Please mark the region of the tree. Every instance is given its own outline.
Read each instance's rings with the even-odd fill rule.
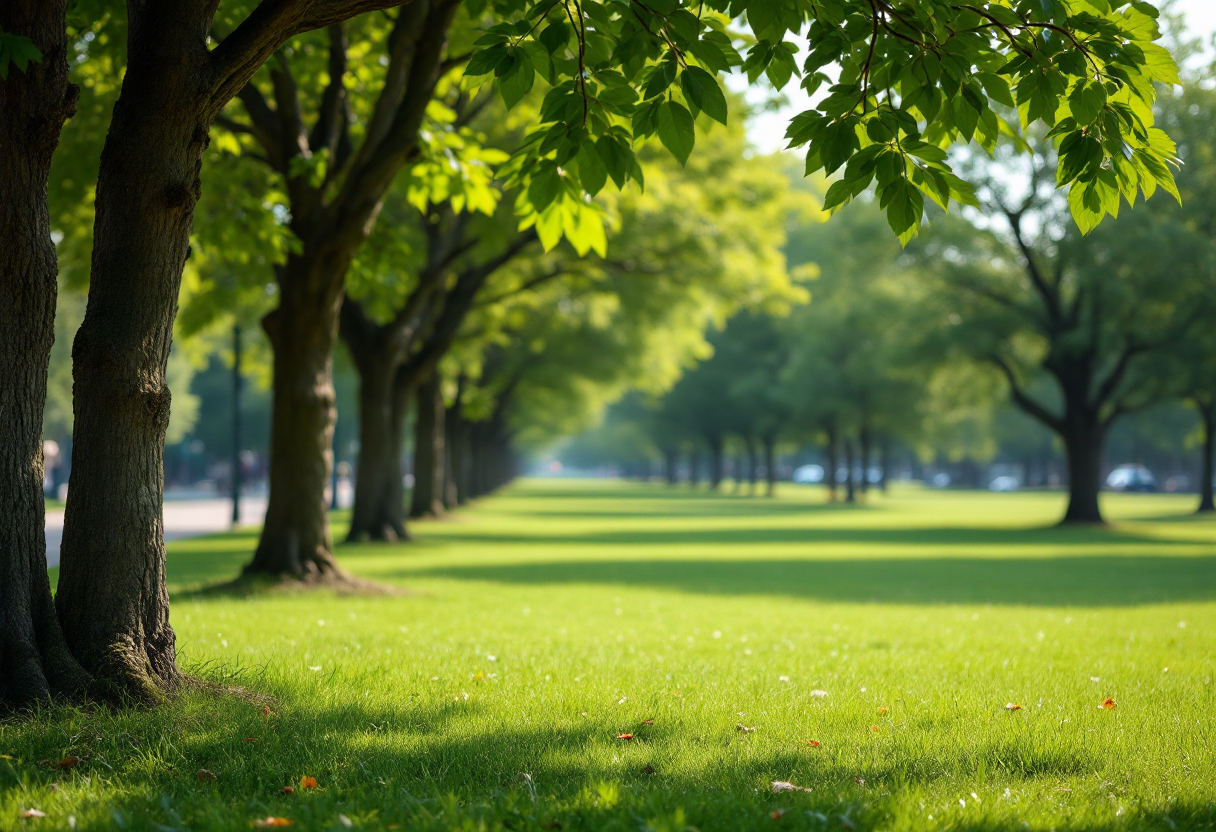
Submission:
[[[1036,164],[1023,197],[1014,203],[1007,190],[994,184],[989,187],[991,211],[1004,222],[1003,230],[983,231],[968,225],[946,225],[924,242],[920,255],[937,276],[941,307],[936,319],[952,321],[951,336],[959,349],[995,366],[1005,378],[1014,404],[1058,435],[1064,445],[1069,475],[1069,501],[1064,523],[1102,523],[1099,505],[1104,437],[1118,417],[1169,397],[1168,380],[1151,371],[1148,358],[1163,351],[1188,328],[1198,307],[1195,281],[1164,277],[1157,254],[1160,245],[1187,246],[1186,235],[1151,209],[1131,213],[1086,238],[1060,221],[1058,205],[1048,191],[1046,163]],[[1036,389],[1029,386],[1036,378],[1050,379],[1050,385]]]
[[[67,0],[15,0],[0,7],[0,242],[0,283],[7,298],[0,311],[0,501],[0,519],[0,705],[26,705],[55,695],[81,693],[88,677],[69,650],[55,612],[47,575],[44,528],[42,418],[46,398],[48,365],[53,341],[58,271],[47,198],[51,161],[63,123],[73,114],[80,90],[69,83],[65,21]]]
[[[71,652],[113,694],[153,701],[179,682],[173,631],[169,624],[161,519],[164,437],[170,413],[165,369],[183,269],[189,252],[191,222],[200,187],[199,170],[213,118],[285,40],[300,32],[329,25],[366,11],[396,4],[390,0],[263,1],[212,49],[208,41],[218,4],[193,0],[186,2],[133,2],[128,5],[125,74],[106,137],[98,178],[88,305],[73,348],[75,450],[66,513],[56,607]]]

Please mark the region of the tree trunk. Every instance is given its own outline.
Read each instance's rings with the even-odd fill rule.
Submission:
[[[95,198],[94,246],[87,309],[73,345],[74,453],[63,535],[57,608],[71,651],[101,683],[103,694],[155,701],[179,682],[165,579],[162,509],[164,439],[171,408],[166,371],[182,273],[189,251],[189,237],[214,99],[214,70],[200,32],[209,28],[210,14],[194,6],[172,13],[157,7],[131,7],[127,67],[102,154]]]
[[[1104,428],[1092,422],[1080,422],[1072,419],[1071,423],[1061,436],[1065,445],[1068,466],[1069,500],[1067,510],[1062,522],[1066,524],[1104,524],[1099,505]]]
[[[879,486],[883,494],[887,494],[889,487],[889,474],[891,462],[890,445],[889,440],[883,439],[880,446],[880,479]]]
[[[859,484],[860,491],[863,496],[867,495],[869,490],[869,468],[872,455],[872,437],[868,426],[863,425],[859,435],[860,455],[860,464],[861,476]]]
[[[260,574],[315,581],[340,580],[346,578],[334,559],[324,492],[333,462],[332,438],[336,419],[334,388],[332,382],[332,355],[336,340],[341,292],[332,290],[323,274],[332,268],[345,268],[324,257],[313,259],[308,251],[292,258],[284,268],[289,274],[280,279],[280,305],[262,320],[272,346],[274,361],[268,508],[255,558],[244,569],[246,575]]]
[[[457,469],[464,463],[461,457],[462,448],[458,437],[462,431],[462,419],[460,398],[452,406],[444,409],[444,454],[443,477],[443,504],[446,511],[456,508],[460,503]]]
[[[837,471],[839,463],[839,445],[837,433],[833,427],[827,430],[826,453],[827,470],[825,474],[825,480],[828,490],[829,502],[836,502],[838,498]]]
[[[667,485],[672,486],[677,485],[679,480],[678,467],[678,451],[674,449],[667,449],[663,452],[664,458],[664,476]]]
[[[74,113],[79,90],[69,83],[65,30],[66,0],[16,0],[0,5],[0,31],[29,38],[42,53],[42,62],[29,64],[25,72],[10,64],[8,79],[0,82],[0,257],[0,284],[6,301],[0,305],[0,667],[0,705],[11,707],[47,701],[53,695],[82,693],[89,678],[68,649],[51,597],[45,553],[42,424],[57,294],[57,259],[51,236],[47,191],[52,157],[64,121]]]
[[[720,438],[711,438],[709,442],[710,457],[709,486],[711,491],[718,491],[724,476],[724,441]]]
[[[852,438],[846,438],[844,441],[844,451],[846,476],[845,481],[845,490],[846,492],[845,501],[850,504],[856,502],[856,488],[853,470],[855,461],[854,456],[854,447]]]
[[[414,457],[414,481],[410,513],[410,518],[431,517],[441,517],[444,512],[442,492],[444,477],[444,437],[443,432],[445,411],[441,389],[441,379],[437,372],[433,372],[419,387],[416,398],[417,404]]]
[[[764,458],[766,482],[766,497],[776,497],[776,487],[778,475],[777,469],[776,446],[776,438],[771,436],[764,438],[763,442],[764,450]]]
[[[1200,484],[1200,501],[1197,512],[1203,514],[1216,512],[1216,504],[1213,493],[1214,461],[1214,452],[1216,452],[1216,403],[1199,407],[1203,432],[1202,454]]]
[[[734,494],[739,496],[742,492],[745,475],[745,468],[742,454],[734,454],[731,466],[734,482]]]
[[[746,447],[748,471],[749,496],[756,496],[758,481],[758,460],[756,444],[754,438],[748,437],[746,441]]]
[[[393,365],[386,357],[369,353],[366,361],[358,359],[354,362],[360,374],[360,442],[354,506],[347,541],[400,541],[409,539],[400,500],[393,504],[394,483],[401,480],[400,458],[402,427],[394,424],[393,383]]]

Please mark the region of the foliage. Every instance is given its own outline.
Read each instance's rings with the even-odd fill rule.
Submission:
[[[520,209],[553,226],[611,179],[617,187],[644,180],[634,152],[634,144],[654,136],[683,163],[696,144],[696,120],[727,122],[728,112],[716,75],[738,66],[754,84],[763,76],[778,90],[795,79],[812,95],[827,82],[827,94],[789,124],[790,147],[807,146],[806,173],[845,171],[826,196],[826,208],[836,208],[874,184],[891,227],[904,243],[917,233],[926,197],[944,208],[952,202],[974,203],[972,187],[955,175],[946,150],[974,140],[991,154],[1001,136],[1016,136],[1035,122],[1045,124],[1059,147],[1056,183],[1068,188],[1073,217],[1086,233],[1140,193],[1148,197],[1160,186],[1177,195],[1170,168],[1176,151],[1173,142],[1153,122],[1154,82],[1178,83],[1177,66],[1159,40],[1156,7],[1137,0],[990,0],[974,5],[937,0],[917,0],[896,5],[870,0],[667,0],[645,3],[634,0],[499,0],[490,4],[504,21],[486,29],[464,74],[469,89],[492,81],[506,104],[512,107],[532,89],[538,74],[547,84],[541,124],[504,170],[517,181],[532,180]],[[807,30],[810,52],[800,68],[793,38]]]

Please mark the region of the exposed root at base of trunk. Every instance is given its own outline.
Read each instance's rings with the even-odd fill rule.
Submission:
[[[266,594],[289,594],[320,590],[329,591],[341,596],[405,596],[414,594],[405,589],[351,576],[343,571],[329,571],[321,573],[310,573],[303,576],[292,574],[245,573],[233,580],[200,588],[183,594],[187,596],[214,596],[221,595],[243,597]]]

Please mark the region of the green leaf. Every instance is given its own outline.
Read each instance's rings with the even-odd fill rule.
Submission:
[[[686,164],[695,144],[695,131],[694,120],[686,107],[676,101],[666,101],[661,104],[657,113],[657,133],[661,141],[682,165]]]
[[[608,173],[594,143],[589,141],[584,143],[577,156],[577,161],[580,180],[585,191],[593,197],[601,191],[606,184]]]
[[[681,86],[686,98],[692,106],[724,125],[727,124],[728,111],[726,99],[716,79],[709,73],[699,67],[691,66],[686,68],[680,76]]]
[[[528,198],[536,212],[542,212],[552,204],[562,189],[562,182],[556,166],[549,164],[538,169],[533,175],[528,187]]]
[[[1073,116],[1079,125],[1087,126],[1093,123],[1107,104],[1107,94],[1102,82],[1087,80],[1078,83],[1069,97],[1069,106]]]
[[[500,93],[508,109],[513,108],[519,101],[523,99],[532,88],[535,80],[535,71],[533,63],[523,50],[515,50],[512,66],[500,76]]]

